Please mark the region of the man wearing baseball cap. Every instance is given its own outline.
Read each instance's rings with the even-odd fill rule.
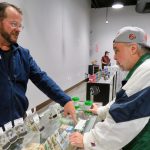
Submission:
[[[91,111],[97,114],[105,121],[97,123],[93,129],[83,135],[77,132],[71,134],[70,139],[71,144],[78,147],[84,147],[85,150],[120,150],[121,148],[124,150],[150,150],[150,143],[149,145],[150,137],[150,83],[150,48],[147,42],[147,35],[143,29],[137,27],[127,26],[120,29],[113,42],[113,47],[115,53],[114,58],[121,69],[129,72],[126,78],[126,83],[122,86],[121,90],[117,93],[115,101],[110,102],[105,106],[99,108],[94,104]]]

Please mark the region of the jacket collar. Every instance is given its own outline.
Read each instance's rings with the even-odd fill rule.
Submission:
[[[11,47],[11,51],[15,52],[16,51],[19,49],[19,45],[16,43],[14,44],[12,44]],[[2,49],[1,51],[0,49],[0,54],[3,53]]]
[[[131,70],[129,71],[128,75],[127,75],[125,80],[128,81],[130,77],[131,77],[134,72],[145,60],[150,59],[150,54],[148,53],[149,54],[145,54],[142,56],[141,57]]]
[[[14,52],[19,49],[19,45],[16,43],[11,45],[11,50]]]

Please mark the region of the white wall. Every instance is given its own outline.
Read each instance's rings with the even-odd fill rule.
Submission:
[[[150,13],[146,13],[140,14],[135,11],[135,6],[127,6],[122,9],[116,10],[115,10],[111,8],[108,9],[108,19],[109,23],[107,24],[105,23],[106,17],[105,19],[106,13],[106,8],[96,9],[92,9],[91,14],[91,32],[90,30],[91,36],[91,43],[90,54],[91,60],[96,59],[97,59],[99,64],[102,56],[106,50],[110,51],[110,53],[112,64],[116,63],[113,60],[114,51],[113,53],[113,51],[112,42],[119,29],[125,26],[137,26],[142,28],[150,35],[150,17]],[[150,41],[150,36],[149,36],[148,37]]]
[[[6,2],[10,2],[17,5],[23,10],[24,18],[24,25],[25,27],[23,31],[20,35],[19,43],[24,47],[29,49],[33,57],[42,69],[48,73],[60,86],[64,90],[65,90],[85,79],[85,74],[87,71],[89,60],[89,42],[90,20],[90,0],[5,0]],[[27,96],[30,102],[30,108],[34,107],[48,99],[49,99],[30,82],[29,81]]]
[[[41,68],[47,72],[60,86],[64,90],[72,86],[81,81],[85,78],[85,72],[87,72],[88,65],[91,60],[97,59],[100,64],[100,59],[104,52],[106,50],[110,51],[111,58],[113,64],[113,55],[112,42],[118,30],[122,27],[128,25],[133,25],[141,27],[144,29],[150,34],[150,13],[146,14],[140,14],[135,12],[135,6],[127,6],[122,9],[118,10],[114,10],[110,7],[108,11],[108,16],[109,24],[105,24],[106,8],[98,9],[90,9],[90,0],[4,0],[10,2],[19,6],[23,10],[24,16],[24,24],[25,28],[21,34],[18,42],[24,47],[29,49],[32,55]],[[29,81],[27,96],[30,102],[30,108],[35,106],[43,102],[48,99],[45,95],[41,92]],[[90,27],[90,16],[91,18],[91,30]],[[90,36],[91,44],[89,38]]]

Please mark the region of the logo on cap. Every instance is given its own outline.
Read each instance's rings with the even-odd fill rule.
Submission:
[[[135,34],[131,33],[130,35],[129,33],[129,39],[131,40],[136,39],[136,38]]]

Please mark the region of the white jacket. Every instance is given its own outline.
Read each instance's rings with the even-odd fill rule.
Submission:
[[[146,125],[148,123],[150,116],[150,59],[147,59],[146,61],[137,68],[128,81],[122,88],[120,92],[118,92],[118,96],[116,97],[116,101],[113,101],[106,105],[107,106],[100,107],[97,113],[103,119],[105,119],[104,122],[98,122],[93,129],[89,132],[85,133],[83,139],[84,145],[84,149],[87,150],[119,150],[126,145],[136,137]]]

